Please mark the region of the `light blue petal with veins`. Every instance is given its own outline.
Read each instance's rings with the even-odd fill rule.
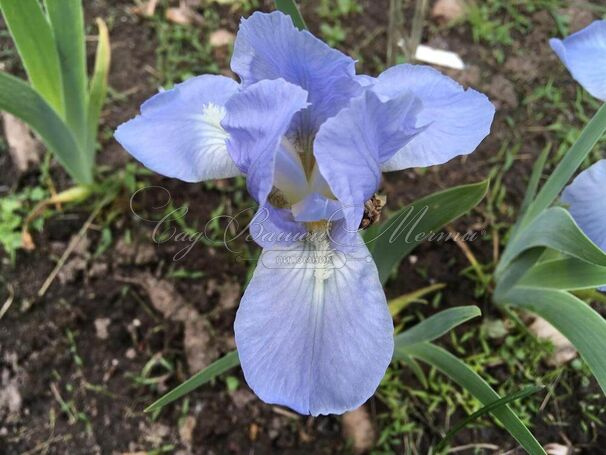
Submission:
[[[364,204],[378,188],[381,180],[381,166],[420,132],[415,127],[417,114],[421,108],[421,102],[410,92],[388,101],[382,102],[375,93],[369,91],[353,100],[349,106],[323,124],[314,141],[314,152],[320,172],[328,184],[332,192],[341,203],[348,228],[352,230],[358,229],[364,210]]]
[[[563,191],[561,199],[565,204],[569,205],[569,211],[579,226],[592,241],[601,248],[606,251],[606,159],[602,159],[578,175],[572,183]]]
[[[240,76],[243,84],[247,86],[261,80],[282,78],[305,89],[309,94],[310,107],[296,116],[293,128],[304,134],[313,134],[327,118],[334,115],[349,102],[350,98],[360,93],[361,89],[355,78],[355,62],[348,56],[330,47],[307,31],[298,30],[293,24],[290,17],[277,11],[269,14],[256,12],[247,19],[242,20],[235,42],[231,65],[233,71]]]
[[[473,152],[484,138],[489,134],[495,111],[494,107],[486,96],[472,89],[465,89],[455,81],[429,66],[404,64],[390,68],[381,74],[372,88],[383,100],[395,98],[407,91],[411,91],[422,101],[423,109],[418,113],[416,127],[425,129],[382,166],[383,171],[392,171],[416,167],[426,167],[445,163],[455,157]]]
[[[550,45],[577,81],[593,96],[606,102],[606,20],[600,20],[594,22],[585,28],[562,40],[554,38],[549,41]]]
[[[150,169],[163,175],[191,182],[236,176],[241,174],[226,150],[225,142],[228,136],[219,123],[225,115],[225,103],[238,89],[238,83],[226,77],[206,75],[193,78],[153,97],[141,106],[141,115],[119,126],[115,134],[117,141],[134,157]]]
[[[376,267],[363,243],[354,253],[345,254],[333,251],[327,242],[310,242],[299,243],[280,249],[265,249],[253,276],[243,296],[235,321],[235,334],[240,360],[247,383],[263,401],[287,406],[302,414],[339,414],[356,408],[362,404],[374,393],[382,378],[393,354],[393,325]],[[293,258],[287,265],[284,258]]]
[[[280,79],[265,80],[249,86],[231,97],[226,104],[227,113],[221,124],[230,137],[227,142],[228,151],[238,167],[247,177],[247,186],[250,194],[263,206],[274,183],[277,155],[281,148],[282,141],[295,113],[307,106],[307,92],[299,87]]]

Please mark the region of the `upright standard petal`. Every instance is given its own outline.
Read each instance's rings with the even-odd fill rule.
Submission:
[[[252,85],[232,96],[226,104],[227,113],[221,125],[230,136],[227,142],[228,151],[238,167],[247,177],[247,185],[250,193],[262,207],[265,203],[274,183],[276,161],[278,152],[282,149],[283,138],[292,120],[294,114],[307,106],[307,92],[299,87],[281,79],[265,80]]]
[[[166,176],[180,179],[189,182],[231,177],[241,174],[227,151],[225,143],[228,135],[219,124],[225,115],[225,103],[238,90],[238,85],[234,80],[221,76],[206,75],[191,79],[153,97],[141,106],[141,115],[121,125],[115,133],[116,140],[134,157],[151,170]]]
[[[453,80],[428,66],[403,64],[390,68],[381,74],[371,89],[384,100],[399,96],[405,91],[411,91],[422,100],[423,109],[419,112],[415,126],[425,129],[383,165],[383,171],[392,171],[415,167],[425,167],[444,163],[457,156],[471,153],[489,133],[494,116],[495,109],[486,96],[472,89],[465,89]]]
[[[606,251],[606,159],[602,159],[578,175],[574,181],[567,187],[562,194],[561,200],[565,203],[569,205],[569,211],[579,226],[592,241],[601,248]]]
[[[375,392],[393,355],[393,325],[376,267],[364,245],[354,254],[345,255],[332,250],[326,240],[295,243],[281,249],[265,249],[251,281],[246,289],[236,316],[235,335],[241,363],[247,383],[261,399],[269,403],[285,405],[302,414],[338,414],[359,407]]]
[[[334,115],[349,102],[350,98],[359,93],[361,89],[355,78],[355,62],[349,57],[330,47],[307,31],[300,31],[294,26],[290,17],[277,11],[269,14],[256,12],[249,18],[242,21],[236,39],[231,64],[232,70],[240,76],[243,85],[247,86],[261,80],[282,78],[305,89],[309,94],[310,107],[296,116],[295,123],[304,134],[315,132],[326,119]]]
[[[571,73],[574,78],[593,96],[606,102],[606,19],[594,22],[580,31],[562,40],[553,38],[549,42],[551,47]]]
[[[406,93],[397,98],[383,102],[371,90],[352,101],[350,105],[321,126],[314,143],[314,152],[320,172],[328,184],[332,192],[341,203],[348,229],[353,230],[357,229],[362,217],[365,203],[379,187],[381,175],[381,166],[420,132],[415,127],[417,114],[421,108],[421,104],[417,97],[410,93]]]

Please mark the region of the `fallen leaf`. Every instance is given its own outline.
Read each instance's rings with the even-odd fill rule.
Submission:
[[[156,8],[158,4],[159,0],[148,0],[142,10],[142,14],[147,17],[152,17],[155,13]]]
[[[344,437],[352,441],[352,449],[354,453],[359,454],[368,452],[373,447],[376,436],[375,430],[371,423],[369,415],[365,407],[362,406],[352,411],[346,412],[342,417],[342,429]]]
[[[40,159],[41,143],[32,135],[28,126],[18,118],[6,112],[2,112],[5,136],[9,149],[9,153],[18,173],[22,173],[39,163]]]
[[[548,455],[570,455],[573,453],[573,449],[570,447],[561,444],[555,443],[546,444],[544,448]]]
[[[542,340],[548,340],[554,345],[554,352],[550,358],[549,363],[554,366],[558,366],[564,364],[577,357],[577,351],[567,338],[548,322],[538,316],[533,323],[529,326],[529,330],[538,338]]]
[[[182,1],[179,7],[171,7],[166,10],[166,19],[171,22],[181,25],[187,25],[196,24],[200,25],[204,23],[204,18],[192,8]]]
[[[445,22],[449,22],[454,21],[460,19],[465,16],[466,6],[463,0],[438,0],[434,5],[431,12],[431,16],[434,18],[439,19]]]

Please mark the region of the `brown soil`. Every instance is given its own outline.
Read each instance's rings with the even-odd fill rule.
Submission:
[[[173,240],[157,245],[151,240],[153,225],[136,219],[129,210],[129,194],[124,194],[111,208],[119,215],[110,226],[114,241],[106,251],[93,259],[103,233],[94,224],[86,235],[86,246],[72,255],[64,270],[41,299],[36,295],[70,241],[88,217],[88,208],[68,210],[48,220],[42,233],[35,235],[36,251],[19,253],[15,267],[2,260],[1,275],[14,291],[14,305],[0,323],[0,381],[15,381],[22,401],[19,412],[0,422],[0,453],[126,453],[167,447],[168,454],[187,449],[197,453],[339,453],[348,451],[338,417],[305,418],[261,403],[248,389],[238,369],[231,373],[242,385],[235,391],[229,391],[223,379],[196,391],[188,397],[189,411],[183,411],[183,402],[172,405],[153,418],[142,413],[144,407],[189,376],[183,341],[183,324],[161,316],[142,287],[128,281],[144,271],[158,278],[177,268],[203,272],[205,276],[195,279],[169,279],[179,294],[212,324],[210,346],[220,354],[233,349],[232,326],[236,308],[224,303],[223,282],[244,284],[248,266],[223,249],[198,245],[176,265],[172,258],[184,246]],[[500,104],[492,134],[472,156],[420,173],[410,170],[386,176],[384,188],[391,209],[437,190],[486,178],[503,143],[515,135],[524,135],[525,143],[504,180],[508,193],[498,213],[506,213],[520,203],[532,160],[550,139],[549,132],[530,133],[510,128],[505,120],[512,117],[518,125],[527,125],[533,108],[518,102],[550,74],[561,72],[560,82],[568,80],[546,46],[547,38],[554,34],[554,24],[540,13],[531,18],[536,25],[532,33],[517,38],[515,47],[522,59],[497,66],[482,45],[473,44],[468,27],[446,28],[431,24],[430,39],[460,53],[473,69],[452,75],[495,97]],[[111,85],[116,95],[103,112],[103,128],[108,131],[135,115],[141,102],[156,92],[159,82],[154,71],[156,35],[150,22],[127,12],[133,3],[126,0],[99,0],[86,7],[89,23],[96,15],[110,16],[113,62]],[[414,270],[427,269],[431,280],[447,283],[441,308],[463,304],[480,306],[485,314],[497,314],[487,299],[475,300],[473,283],[462,279],[459,272],[469,265],[456,244],[423,244],[413,253],[419,260],[414,266],[404,260],[398,275],[386,289],[390,298],[428,285],[428,280]],[[188,203],[187,224],[203,226],[223,200],[243,191],[229,183],[217,185],[191,184],[150,176],[149,182],[169,189],[176,207]],[[343,48],[354,48],[361,37],[385,26],[389,2],[365,0],[365,14],[349,18],[352,31]],[[505,432],[496,428],[463,430],[454,442],[489,441],[507,450],[516,446]],[[0,182],[16,189],[38,182],[34,173],[18,178],[9,160],[0,159]],[[130,159],[111,138],[104,141],[99,161],[118,170]],[[580,429],[566,428],[565,434],[589,453],[599,453],[606,444],[606,435],[589,442]],[[174,370],[170,372],[156,365],[149,374],[157,379],[154,386],[137,385],[136,379],[153,356],[167,358]],[[386,44],[384,31],[359,51],[367,63],[384,56]],[[459,231],[488,225],[485,205],[453,225]],[[544,442],[562,441],[560,430],[547,425],[537,416],[535,434]],[[492,241],[486,238],[470,247],[482,263],[492,259]],[[221,6],[221,27],[236,31],[239,12]],[[145,214],[164,197],[161,193],[151,193],[137,203]],[[303,8],[312,32],[318,32],[314,1]],[[564,414],[573,427],[580,413],[573,400]],[[95,321],[109,320],[106,339],[99,339]],[[68,182],[62,171],[55,167],[52,172],[59,187],[66,187]],[[427,432],[418,453],[424,453],[438,435]],[[378,399],[371,399],[373,414],[384,409]],[[127,232],[135,247],[119,242]],[[227,73],[228,54],[218,64]],[[496,377],[508,375],[497,368],[490,371]],[[540,125],[549,125],[554,119],[543,118]],[[0,291],[0,302],[6,301],[6,290]],[[366,71],[377,72],[370,62]],[[65,407],[76,413],[70,419]],[[269,10],[271,2],[264,1],[264,9]],[[21,74],[16,66],[10,71]],[[414,381],[408,374],[403,380]],[[143,251],[137,259],[137,248]]]

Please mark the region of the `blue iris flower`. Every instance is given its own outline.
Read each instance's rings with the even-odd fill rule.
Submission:
[[[606,102],[606,20],[600,20],[594,22],[585,28],[571,35],[563,40],[553,38],[549,41],[552,48],[569,70],[574,78],[593,96]]]
[[[255,13],[240,24],[230,67],[241,79],[240,85],[228,77],[207,75],[194,78],[149,99],[141,108],[141,115],[117,128],[116,138],[137,160],[158,173],[190,182],[246,175],[247,189],[260,207],[250,228],[253,238],[264,250],[242,298],[235,322],[235,337],[241,363],[247,383],[263,401],[287,406],[303,414],[338,414],[360,406],[375,392],[393,355],[393,324],[375,265],[358,232],[365,205],[379,187],[382,172],[435,165],[472,152],[489,132],[495,108],[482,93],[465,88],[428,66],[396,65],[375,78],[355,74],[355,61],[306,32],[296,29],[289,17],[277,11],[270,14]]]
[[[561,200],[570,207],[568,207],[571,214],[581,229],[597,246],[606,252],[606,159],[602,159],[594,164],[578,175],[575,179],[562,193]],[[599,289],[606,292],[606,287]]]
[[[593,96],[606,102],[606,19],[594,22],[585,28],[563,40],[551,39],[550,44],[552,48],[567,67],[575,79]],[[601,160],[577,176],[575,180],[563,191],[561,200],[569,206],[569,211],[579,226],[590,239],[606,252],[606,160]]]

